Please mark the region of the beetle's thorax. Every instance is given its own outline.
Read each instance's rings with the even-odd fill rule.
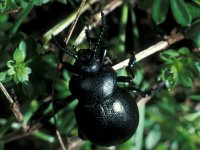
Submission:
[[[92,74],[96,74],[96,72],[98,72],[102,66],[102,64],[99,59],[95,54],[95,52],[90,49],[80,49],[82,50],[78,51],[78,58],[75,63],[75,67],[77,68],[77,73],[81,76],[87,76]]]
[[[100,69],[94,74],[86,76],[72,76],[69,85],[70,90],[73,95],[77,95],[77,98],[81,101],[89,101],[94,102],[94,101],[98,102],[99,100],[103,101],[102,100],[108,97],[113,94],[117,85],[116,76],[116,74],[114,70],[110,67],[105,67],[104,65],[104,67]]]

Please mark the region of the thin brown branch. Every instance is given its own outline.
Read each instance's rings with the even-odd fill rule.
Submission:
[[[67,150],[75,150],[79,148],[84,142],[83,140],[78,137],[70,137],[72,138],[68,138],[67,142],[68,141],[67,143],[69,144],[66,146]]]
[[[114,0],[112,1],[105,6],[102,10],[102,12],[103,12],[105,16],[120,6],[121,6],[123,1],[121,0]],[[99,12],[95,14],[90,17],[93,22],[91,26],[95,27],[96,26],[100,23],[101,19],[101,13]],[[86,27],[85,25],[76,39],[74,44],[77,45],[78,45],[84,40],[85,36],[85,31]]]
[[[70,38],[77,23],[81,13],[82,8],[84,5],[86,1],[87,0],[82,0],[82,1],[77,12],[76,18],[75,19],[70,27],[70,29],[66,37],[65,42],[67,46],[68,43]]]
[[[168,37],[169,38],[163,41],[161,41],[150,47],[142,51],[135,55],[136,59],[136,63],[137,62],[155,53],[163,50],[167,48],[171,45],[184,39],[185,38],[183,34],[179,33],[173,35]],[[129,59],[127,59],[113,66],[114,71],[115,70],[118,70],[127,66],[129,62]]]
[[[21,132],[19,133],[14,132],[12,133],[11,133],[5,136],[1,139],[2,141],[3,139],[4,143],[8,143],[22,138],[32,135],[32,133],[25,132]]]
[[[24,129],[26,128],[24,124],[23,125],[24,121],[24,118],[20,110],[18,103],[12,99],[12,98],[2,83],[0,81],[0,88],[3,93],[5,96],[7,100],[10,105],[10,107],[14,115],[18,121],[19,122],[22,124]]]
[[[65,146],[60,133],[58,129],[56,129],[56,134],[59,142],[62,149],[62,150],[66,150]]]

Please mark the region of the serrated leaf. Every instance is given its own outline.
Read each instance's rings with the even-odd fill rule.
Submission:
[[[14,69],[15,68],[9,68],[11,69],[7,70],[7,74],[10,75],[10,76],[15,74],[16,73]]]
[[[191,24],[191,26],[185,30],[186,37],[193,40],[199,37],[200,37],[200,19],[197,20]]]
[[[187,26],[191,23],[192,19],[192,18],[186,6],[186,3],[182,0],[170,0],[170,4],[172,12],[173,15],[177,23],[178,23],[183,26]]]
[[[181,62],[177,62],[174,66],[173,68],[175,80],[177,80],[177,82],[187,87],[192,87],[192,75],[191,71],[186,68]]]
[[[152,10],[152,16],[153,20],[157,23],[155,24],[159,24],[165,21],[167,14],[169,6],[169,1],[167,0],[155,0],[153,1]]]
[[[17,63],[23,62],[25,60],[26,54],[23,44],[21,45],[22,49],[21,48],[17,48],[14,53],[13,56],[13,58],[16,62]]]
[[[192,87],[192,79],[189,75],[188,77],[189,73],[188,71],[187,74],[180,74],[179,77],[179,82],[183,85],[187,87]]]
[[[160,58],[165,61],[169,63],[173,63],[174,61],[172,58],[179,56],[179,53],[174,51],[175,50],[168,50],[160,54]]]

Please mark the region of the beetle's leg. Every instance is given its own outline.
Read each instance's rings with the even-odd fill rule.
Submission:
[[[61,44],[63,45],[63,43],[59,43],[57,39],[53,36],[52,37],[53,42],[59,50],[75,58],[76,59],[78,59],[78,56],[76,52],[73,52],[67,49],[62,47]]]
[[[63,51],[59,51],[59,57],[60,63],[61,63],[63,68],[66,69],[71,72],[76,74],[77,73],[77,69],[71,64],[67,62],[64,62],[63,59]]]
[[[132,83],[133,82],[132,77],[121,76],[117,76],[117,82],[123,82]]]
[[[167,84],[163,81],[161,83],[160,81],[156,87],[151,89],[152,90],[146,91],[142,91],[139,89],[132,86],[127,87],[128,90],[132,92],[139,93],[139,95],[141,95],[143,97],[152,96],[156,94],[154,93],[156,93]]]
[[[132,69],[133,65],[134,66],[136,62],[135,54],[134,56],[133,54],[129,61],[128,66],[127,65],[126,70],[131,76],[133,79],[135,77],[134,73]]]
[[[140,95],[142,97],[146,97],[151,95],[151,92],[147,91],[143,91],[139,89],[132,86],[128,86],[130,87],[126,87],[127,90],[131,92],[133,92]]]
[[[65,69],[75,74],[78,74],[77,68],[75,67],[71,64],[67,62],[61,62],[64,69]]]
[[[132,78],[133,77],[119,76],[117,78],[117,82],[126,82],[130,84],[128,87],[126,87],[127,90],[132,92],[137,93],[143,97],[149,96],[150,93],[148,92],[141,91],[141,90],[130,85],[133,83]]]
[[[77,69],[71,64],[67,62],[65,62],[63,61],[63,57],[64,53],[68,53],[68,50],[65,49],[60,45],[55,37],[53,37],[53,41],[56,46],[57,46],[59,50],[58,55],[59,55],[59,59],[60,63],[64,66],[62,67],[73,73],[77,73]],[[73,46],[74,51],[76,52],[76,48],[77,47]],[[78,54],[74,54],[76,55]],[[77,56],[73,56],[75,57]]]

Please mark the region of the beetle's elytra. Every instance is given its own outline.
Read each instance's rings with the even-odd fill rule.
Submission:
[[[125,82],[132,83],[131,77],[118,77],[112,67],[108,65],[104,65],[104,59],[106,55],[107,50],[102,40],[102,36],[104,31],[104,16],[102,12],[102,21],[101,30],[98,37],[96,39],[89,36],[89,29],[86,30],[86,37],[89,47],[86,49],[81,49],[77,51],[71,51],[67,49],[62,48],[54,38],[55,45],[59,48],[61,53],[65,53],[75,58],[76,61],[73,65],[67,62],[62,62],[62,55],[60,55],[60,60],[64,68],[73,73],[69,83],[69,88],[74,99],[78,99],[78,104],[75,110],[75,114],[77,123],[79,130],[79,134],[81,138],[89,140],[93,143],[97,145],[106,146],[110,146],[119,144],[125,141],[131,137],[135,132],[137,128],[139,121],[139,114],[137,105],[135,99],[131,96],[129,92],[132,91],[142,93],[140,90],[135,88],[136,87],[129,86],[125,88],[122,88],[117,85],[118,82]],[[131,68],[135,62],[135,57],[133,56],[130,60],[129,64],[126,69],[132,76],[133,74]]]

